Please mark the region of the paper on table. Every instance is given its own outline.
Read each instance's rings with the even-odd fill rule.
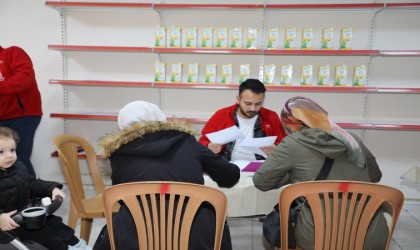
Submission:
[[[255,153],[264,156],[262,157],[267,157],[267,155],[259,148],[264,147],[274,145],[275,139],[276,141],[277,136],[267,136],[269,137],[253,138],[245,138],[240,145],[240,146],[245,148]]]
[[[415,182],[415,183],[420,184],[420,166],[414,166],[412,167],[400,177],[400,178],[409,180]]]
[[[234,126],[215,132],[206,134],[206,135],[212,143],[221,144],[225,144],[232,141],[239,139],[243,137],[243,135],[236,126]]]

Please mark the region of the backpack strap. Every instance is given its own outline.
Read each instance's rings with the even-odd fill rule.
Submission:
[[[315,180],[326,180],[326,179],[328,176],[334,161],[334,159],[331,159],[327,157],[326,158],[322,167],[322,168],[319,173]]]

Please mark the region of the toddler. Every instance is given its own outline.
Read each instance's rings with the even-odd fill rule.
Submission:
[[[79,240],[74,234],[74,230],[62,222],[62,218],[57,216],[51,215],[46,218],[45,224],[40,230],[29,230],[15,222],[11,217],[17,212],[27,208],[30,203],[29,201],[34,197],[51,197],[53,201],[58,196],[65,198],[65,193],[61,190],[62,184],[56,182],[37,179],[29,174],[23,163],[17,160],[16,149],[16,145],[19,139],[18,134],[12,129],[5,127],[0,127],[0,230],[7,232],[23,241],[33,241],[43,245],[49,249],[56,250],[91,249],[84,240]]]

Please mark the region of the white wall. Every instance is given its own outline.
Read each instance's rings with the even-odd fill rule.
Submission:
[[[61,111],[63,107],[63,86],[47,84],[49,79],[63,79],[62,58],[60,52],[46,49],[49,44],[62,44],[61,19],[58,11],[45,6],[45,1],[1,0],[0,5],[0,44],[4,47],[16,45],[25,49],[32,58],[43,100],[44,117],[37,131],[32,159],[40,178],[64,181],[58,160],[49,156],[54,149],[51,142],[53,136],[64,132],[64,122],[60,119],[48,117],[51,112]],[[208,117],[217,109],[234,103],[237,90],[213,90],[130,88],[66,87],[71,110],[115,112],[127,102],[137,99],[141,99],[160,104],[165,113],[179,117],[186,116]],[[66,17],[67,44],[78,45],[153,46],[154,29],[160,22],[158,14],[152,11],[104,11],[106,10],[70,11]],[[368,94],[269,92],[267,96],[266,107],[279,111],[285,100],[297,94],[308,96],[323,105],[337,121],[362,121],[364,117],[364,99],[368,101],[366,113],[368,121],[420,124],[420,94]],[[408,198],[420,198],[420,187],[400,179],[401,175],[413,165],[420,165],[420,131],[384,131],[372,130],[362,131],[354,130],[363,136],[366,144],[376,156],[384,172],[383,183],[401,188]],[[157,54],[148,53],[68,52],[67,79],[94,80],[151,81],[153,74],[153,62],[160,59]],[[354,49],[368,49],[370,12],[321,12],[267,11],[266,27],[311,26],[317,30],[327,26],[355,28]],[[386,11],[377,16],[373,49],[405,49],[420,50],[420,26],[420,11],[414,12]],[[372,57],[369,87],[420,87],[420,57]],[[261,27],[262,11],[221,12],[205,11],[171,11],[165,13],[165,25],[192,26]],[[186,63],[196,61],[203,65],[212,62],[220,64],[229,62],[234,64],[247,63],[257,66],[260,57],[247,55],[177,55],[165,54],[162,59],[169,64],[180,61]],[[70,120],[67,122],[68,132],[88,138],[96,147],[99,136],[117,129],[115,122]],[[316,67],[322,63],[355,65],[368,61],[367,57],[320,57],[266,56],[266,63],[274,63],[278,65],[285,63],[301,64],[312,63]],[[258,78],[258,71],[254,66],[252,76]],[[240,3],[262,3],[249,0]],[[274,3],[287,3],[283,1],[270,1]],[[197,125],[198,133],[203,125]],[[165,1],[172,4],[178,1]]]

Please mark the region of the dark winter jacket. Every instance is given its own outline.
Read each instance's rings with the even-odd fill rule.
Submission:
[[[104,155],[110,159],[112,174],[112,184],[140,181],[174,181],[204,184],[203,172],[207,174],[221,187],[232,187],[237,183],[240,177],[240,171],[237,166],[226,161],[195,140],[191,126],[179,121],[170,121],[166,122],[153,122],[137,123],[122,131],[105,137],[101,141],[101,145]],[[192,234],[190,238],[189,249],[213,249],[214,233],[214,214],[211,208],[202,207],[193,224]],[[131,227],[126,215],[122,211],[114,217],[114,232],[125,232],[116,236],[117,249],[138,249],[135,230],[126,230]],[[230,237],[227,241],[225,235],[222,244],[226,244],[224,249],[230,249]],[[99,249],[106,249],[105,246]]]
[[[62,184],[55,182],[38,179],[28,174],[26,167],[18,160],[14,165],[6,169],[0,169],[0,213],[9,212],[15,210],[21,210],[27,207],[29,201],[32,196],[45,197],[51,197],[54,188],[62,188]]]

